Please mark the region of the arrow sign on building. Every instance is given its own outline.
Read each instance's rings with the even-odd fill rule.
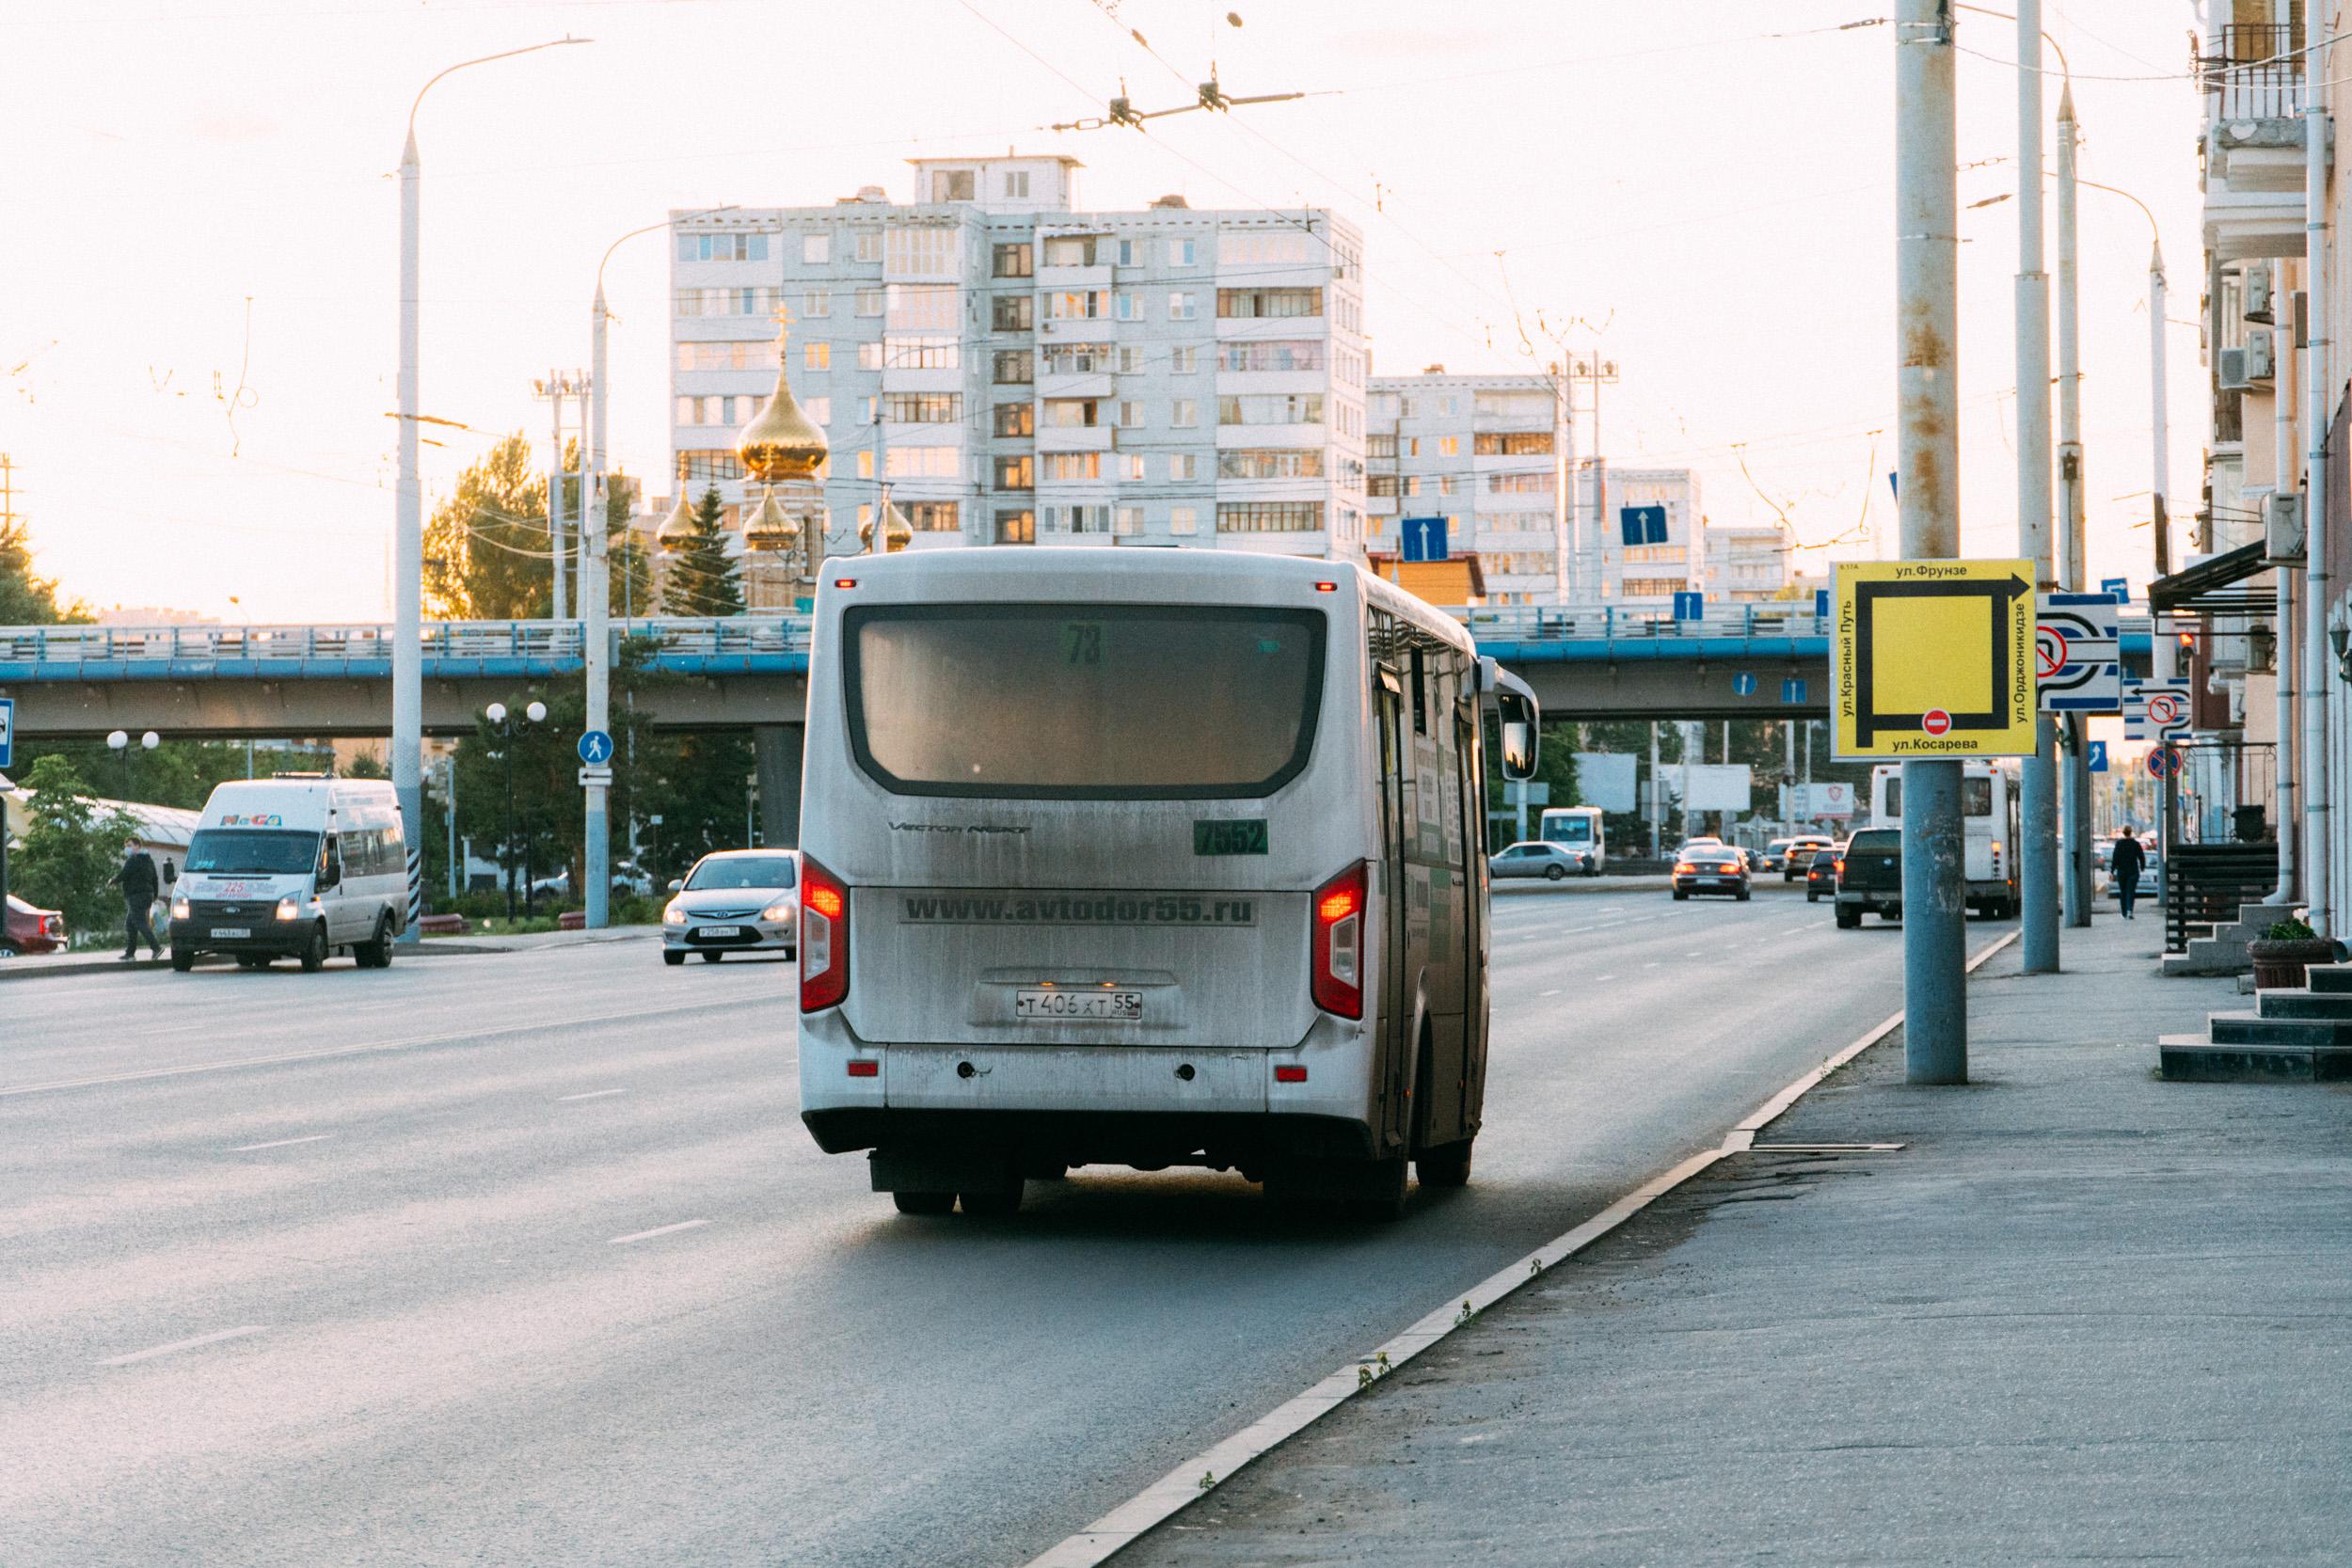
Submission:
[[[1834,754],[1841,759],[2014,756],[2033,753],[2035,739],[2034,602],[2030,564],[2021,561],[1932,561],[1836,563],[1835,570],[1836,611],[1832,641]]]
[[[2114,715],[2122,710],[2122,688],[2119,608],[2112,594],[2055,593],[2040,594],[2035,643],[2037,684],[2043,711]]]

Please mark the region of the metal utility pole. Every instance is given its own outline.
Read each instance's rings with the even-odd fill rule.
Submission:
[[[1651,859],[1655,860],[1662,856],[1661,829],[1661,785],[1660,776],[1659,721],[1652,720],[1649,724],[1649,820]]]
[[[581,518],[582,572],[580,584],[587,730],[609,733],[610,633],[606,513],[605,442],[608,406],[608,310],[601,264],[592,309],[592,357],[587,388],[590,414],[582,455]],[[607,927],[610,883],[607,774],[589,773],[585,790],[583,873],[584,925],[597,930]]]
[[[2058,237],[2058,308],[2059,508],[2058,551],[2061,585],[2070,593],[2084,590],[2085,499],[2081,435],[2077,237],[2076,123],[2070,86],[2062,87],[2058,118],[2057,174]],[[2064,721],[2067,743],[2060,769],[2061,816],[2064,849],[2062,859],[2062,913],[2067,927],[2087,927],[2091,924],[2092,856],[2088,819],[2090,774],[2081,720],[2070,714]]]
[[[1954,21],[1950,0],[1899,0],[1896,9],[1897,300],[1900,557],[1909,561],[1959,557],[1956,133]],[[1910,1083],[1944,1085],[1966,1082],[1965,920],[1961,762],[1939,760],[1902,763],[1902,845],[1906,1067]]]
[[[570,542],[569,511],[564,499],[564,481],[569,471],[564,454],[564,408],[566,399],[578,396],[581,404],[581,429],[585,434],[587,388],[585,374],[576,372],[566,375],[551,370],[546,381],[534,383],[533,395],[550,403],[551,429],[548,478],[548,514],[552,568],[552,618],[558,622],[570,619],[570,583],[575,565]]]
[[[427,92],[442,78],[469,67],[540,50],[592,40],[568,38],[460,62],[429,78],[412,103],[400,166],[400,267],[397,471],[394,553],[395,637],[392,652],[390,768],[407,846],[407,916],[398,939],[405,943],[420,942],[422,902],[421,687],[421,487],[419,458],[419,388],[421,166],[415,132],[416,116]]]
[[[2302,747],[2304,827],[2303,869],[2310,925],[2322,936],[2332,934],[2327,713],[2329,670],[2334,666],[2328,636],[2328,596],[2326,463],[2332,374],[2328,332],[2328,115],[2322,95],[2329,8],[2310,3],[2305,6],[2303,135],[2305,138],[2307,243],[2305,261],[2308,356],[2303,377],[2305,406],[2302,434],[2307,454],[2305,481],[2306,586],[2304,615]]]
[[[2052,510],[2049,281],[2043,270],[2042,111],[2041,0],[2017,0],[2019,74],[2018,142],[2020,256],[2015,302],[2017,412],[2019,555],[2034,562],[2037,591],[2056,588],[2051,535]],[[2036,752],[2021,764],[2020,879],[2022,913],[2021,967],[2026,974],[2055,973],[2060,966],[2056,748],[2050,720],[2036,714]]]

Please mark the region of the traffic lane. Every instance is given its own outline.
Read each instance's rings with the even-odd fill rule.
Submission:
[[[555,1500],[574,1512],[552,1538],[565,1560],[625,1560],[647,1541],[689,1542],[708,1560],[1018,1560],[1437,1301],[1614,1197],[1634,1175],[1702,1141],[1677,1126],[1666,1148],[1614,1152],[1644,1131],[1621,1114],[1596,1121],[1584,1057],[1655,1054],[1655,1034],[1611,1022],[1658,1008],[1650,981],[1572,1001],[1502,971],[1561,960],[1542,944],[1498,963],[1497,1049],[1479,1179],[1466,1194],[1423,1196],[1400,1227],[1287,1227],[1231,1176],[1104,1174],[1034,1188],[1031,1211],[1008,1226],[905,1222],[865,1188],[862,1161],[818,1157],[787,1122],[775,1139],[717,1148],[716,1106],[681,1106],[675,1153],[703,1156],[689,1190],[652,1194],[641,1170],[619,1183],[644,1192],[644,1228],[701,1217],[712,1223],[619,1245],[591,1226],[532,1252],[494,1215],[476,1214],[485,1257],[469,1270],[451,1246],[413,1245],[383,1265],[426,1299],[373,1313],[365,1278],[310,1297],[311,1320],[117,1370],[152,1390],[117,1414],[212,1394],[211,1422],[177,1433],[172,1467],[237,1472],[236,1503],[172,1497],[162,1519],[78,1522],[130,1545],[206,1509],[223,1537],[278,1539],[297,1558],[323,1495],[374,1531],[424,1544],[418,1521],[485,1542]],[[1683,906],[1677,919],[1574,937],[1588,961],[1648,965],[1756,931],[1763,906]],[[232,1310],[200,1322],[157,1319],[149,1343],[241,1325]],[[533,1486],[483,1497],[476,1476],[504,1472],[531,1454]],[[404,1064],[381,1057],[300,1069],[366,1077]],[[134,1455],[111,1473],[151,1485],[161,1455]],[[513,1228],[546,1226],[545,1195],[532,1196]],[[1580,1037],[1562,1008],[1613,1010]],[[519,1049],[492,1042],[461,1061],[485,1066]],[[644,1293],[624,1286],[646,1258],[658,1260]],[[1654,1071],[1633,1073],[1630,1094],[1656,1092]],[[1761,1094],[1718,1107],[1727,1125]],[[69,1423],[72,1402],[38,1413]]]

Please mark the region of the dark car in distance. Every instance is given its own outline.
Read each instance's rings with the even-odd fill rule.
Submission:
[[[1900,920],[1902,900],[1902,850],[1900,831],[1894,829],[1866,829],[1853,833],[1836,868],[1836,920],[1839,929],[1858,928],[1866,913],[1876,913],[1887,920]]]
[[[1804,871],[1807,903],[1817,902],[1825,894],[1834,897],[1836,891],[1836,868],[1843,850],[1835,845],[1812,852]]]
[[[1674,900],[1684,901],[1696,892],[1726,895],[1743,902],[1751,898],[1752,878],[1748,861],[1743,851],[1719,844],[1690,843],[1683,846],[1675,862],[1672,885]]]

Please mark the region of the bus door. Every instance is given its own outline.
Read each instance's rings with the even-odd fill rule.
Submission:
[[[1454,1075],[1460,1086],[1448,1100],[1456,1109],[1447,1117],[1460,1137],[1478,1127],[1486,1049],[1487,1007],[1486,1001],[1487,956],[1486,857],[1483,761],[1480,749],[1481,732],[1473,699],[1456,702],[1454,716],[1454,758],[1462,853],[1457,878],[1461,884],[1461,1015],[1458,1033],[1460,1050]]]
[[[1411,1040],[1407,1037],[1412,1002],[1408,934],[1411,885],[1406,858],[1406,833],[1418,830],[1410,822],[1406,785],[1410,755],[1409,719],[1398,673],[1385,664],[1377,669],[1380,748],[1381,849],[1383,863],[1376,882],[1381,892],[1383,958],[1376,1043],[1381,1098],[1380,1128],[1385,1142],[1403,1139],[1408,1127]]]

